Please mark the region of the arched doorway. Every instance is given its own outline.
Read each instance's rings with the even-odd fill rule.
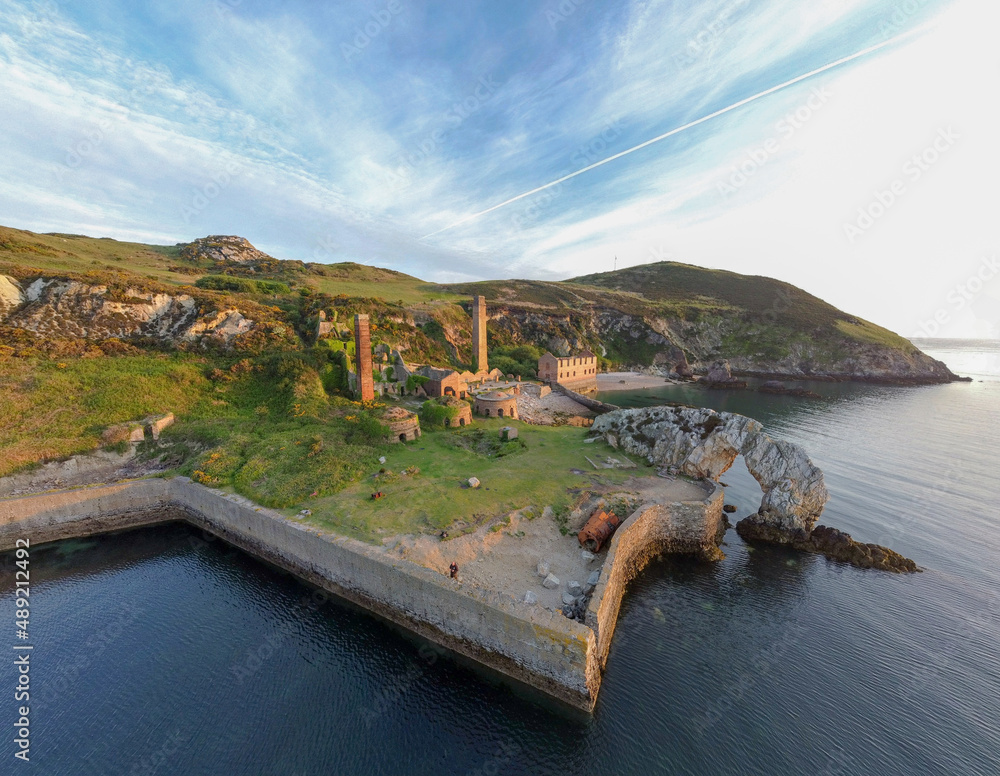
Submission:
[[[401,433],[399,436],[399,441],[404,443],[407,441],[407,437],[405,433]]]
[[[503,417],[504,415],[504,411],[502,407],[497,409],[497,417]]]

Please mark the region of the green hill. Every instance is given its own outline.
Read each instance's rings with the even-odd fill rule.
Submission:
[[[900,336],[840,310],[784,281],[670,262],[655,263],[563,281],[504,280],[438,285],[395,271],[352,262],[325,264],[280,260],[259,251],[242,237],[214,236],[175,246],[159,246],[64,234],[41,234],[0,227],[0,272],[28,282],[37,277],[60,277],[84,283],[139,288],[150,293],[192,295],[202,308],[248,308],[258,317],[290,325],[302,342],[308,342],[321,309],[344,335],[354,312],[366,311],[374,318],[378,341],[408,352],[407,358],[462,366],[471,326],[467,313],[469,297],[484,294],[491,310],[490,345],[501,349],[525,345],[562,354],[587,347],[602,355],[606,366],[673,368],[684,362],[697,372],[720,360],[729,360],[734,371],[750,374],[931,382],[950,379],[950,373]],[[87,326],[68,326],[86,336]]]

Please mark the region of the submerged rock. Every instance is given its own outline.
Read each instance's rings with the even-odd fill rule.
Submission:
[[[857,567],[903,573],[911,573],[921,571],[915,562],[888,548],[875,544],[858,542],[845,532],[822,525],[818,526],[806,537],[790,542],[779,541],[780,537],[772,527],[755,523],[749,518],[739,522],[736,527],[738,534],[747,542],[787,543],[797,550],[821,554],[831,559],[848,563]]]

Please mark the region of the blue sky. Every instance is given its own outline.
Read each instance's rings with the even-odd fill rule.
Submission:
[[[562,278],[663,259],[779,277],[906,335],[999,336],[1000,280],[984,279],[999,246],[995,230],[1000,119],[994,95],[1000,65],[991,35],[1000,13],[988,0],[771,0],[494,2],[178,0],[64,2],[0,0],[0,82],[3,86],[0,148],[0,223],[40,231],[65,231],[161,243],[182,242],[209,234],[240,234],[278,258],[370,263],[441,281],[503,277]],[[814,69],[887,41],[874,52],[477,218],[456,222]]]

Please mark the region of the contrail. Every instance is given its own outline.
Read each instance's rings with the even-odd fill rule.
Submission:
[[[763,91],[627,149],[606,158],[481,211],[467,216],[421,238],[428,239],[451,229],[578,176],[675,135],[769,95],[841,65],[868,55],[899,41],[914,35],[930,25],[928,24],[909,31],[822,66],[809,72]]]

